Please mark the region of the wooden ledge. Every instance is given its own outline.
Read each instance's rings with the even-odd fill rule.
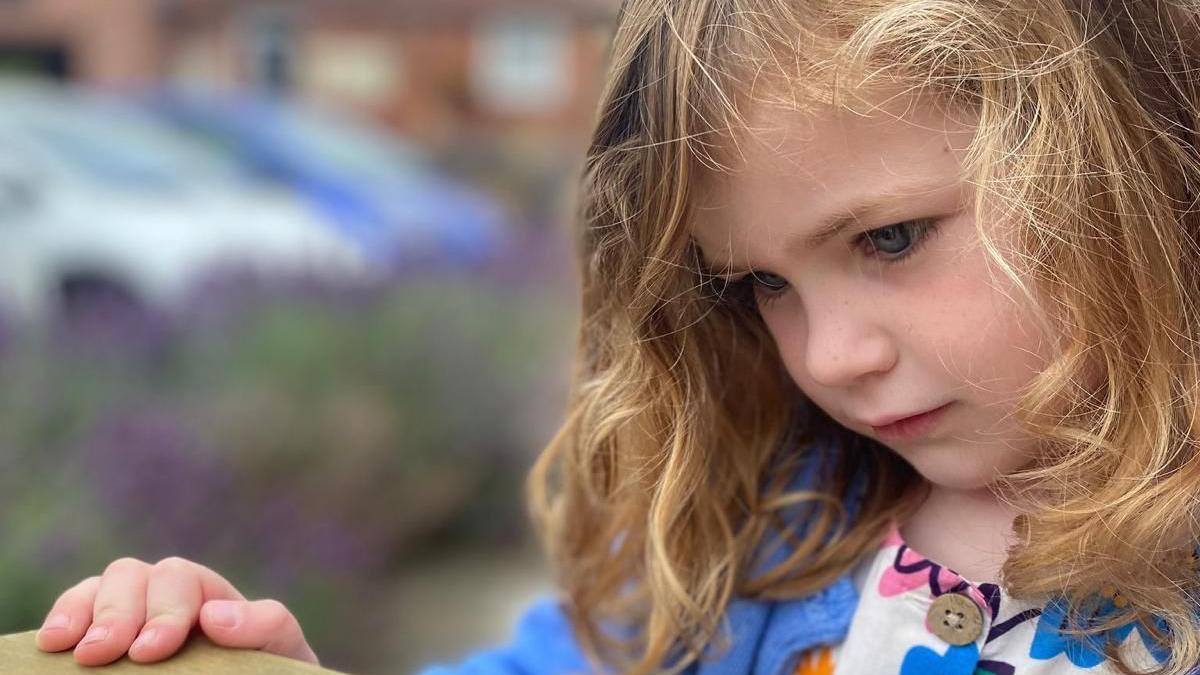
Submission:
[[[322,668],[296,660],[252,650],[230,649],[216,646],[201,634],[194,632],[178,653],[166,660],[152,664],[138,664],[125,656],[109,665],[96,667],[83,666],[75,662],[72,650],[54,653],[43,652],[37,648],[35,641],[36,631],[0,635],[0,672],[33,675],[51,675],[87,673],[117,674],[136,673],[143,675],[171,674],[186,675],[224,674],[269,675],[337,675],[337,671]]]

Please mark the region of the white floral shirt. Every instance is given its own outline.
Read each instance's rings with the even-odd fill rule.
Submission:
[[[797,655],[793,675],[1052,675],[1110,675],[1118,672],[1115,665],[1106,662],[1102,650],[1103,638],[1062,635],[1065,605],[1057,600],[1038,605],[1019,602],[1006,594],[997,584],[971,582],[906,546],[899,530],[895,525],[874,556],[866,556],[852,574],[861,597],[845,640],[837,645],[821,645]],[[1135,667],[1143,671],[1167,659],[1163,652],[1152,647],[1151,637],[1133,623],[1109,632],[1135,660]],[[1092,612],[1097,617],[1124,604],[1124,598],[1107,588]]]

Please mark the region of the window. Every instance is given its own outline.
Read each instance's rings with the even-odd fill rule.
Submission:
[[[245,63],[250,82],[255,85],[274,92],[288,92],[294,83],[296,54],[295,32],[291,14],[284,7],[268,5],[243,12],[240,17],[243,28],[243,43]]]
[[[513,113],[552,113],[564,105],[570,93],[570,45],[566,22],[560,17],[549,15],[515,14],[495,17],[480,24],[474,41],[473,64],[473,81],[475,92],[484,104],[498,112]]]

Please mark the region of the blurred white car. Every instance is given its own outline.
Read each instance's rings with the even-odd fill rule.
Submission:
[[[0,82],[0,305],[30,316],[58,307],[80,288],[102,286],[107,294],[169,309],[196,277],[221,264],[243,265],[262,272],[298,272],[343,278],[367,273],[362,253],[289,191],[247,181],[234,162],[144,114],[105,97],[46,85]]]

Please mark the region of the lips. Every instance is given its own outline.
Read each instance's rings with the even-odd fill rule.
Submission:
[[[918,412],[892,416],[881,418],[875,421],[864,423],[874,428],[878,428],[885,427],[898,422],[914,418],[935,411],[949,404],[941,404],[941,405]]]
[[[903,441],[916,439],[933,431],[951,404],[947,403],[937,408],[921,413],[904,417],[883,425],[872,425],[875,434],[885,441]]]

